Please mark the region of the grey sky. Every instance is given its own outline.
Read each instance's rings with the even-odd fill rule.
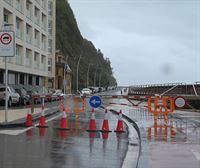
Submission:
[[[112,63],[112,67],[114,68],[114,75],[117,79],[119,85],[147,84],[158,83],[183,82],[191,83],[196,81],[200,81],[200,0],[68,0],[73,10],[79,26],[79,28],[83,36],[89,40],[91,40],[96,47],[101,49],[105,57],[109,57]]]

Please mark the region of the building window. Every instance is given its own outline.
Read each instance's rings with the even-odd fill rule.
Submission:
[[[29,76],[28,79],[28,84],[31,85],[32,85],[33,81],[32,76]]]
[[[4,71],[0,71],[0,83],[3,84],[4,80]]]
[[[8,84],[16,84],[16,80],[15,75],[14,73],[9,73],[8,76]]]
[[[8,23],[8,15],[6,14],[4,14],[4,23]]]
[[[20,74],[20,84],[24,85],[24,74]]]
[[[52,59],[50,57],[48,60],[48,71],[51,72],[52,70]]]
[[[36,86],[39,86],[39,76],[36,76]]]
[[[51,53],[52,53],[52,40],[50,38],[48,41],[48,52]]]

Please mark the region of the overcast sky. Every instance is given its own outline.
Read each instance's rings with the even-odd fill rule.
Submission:
[[[183,82],[192,83],[196,81],[200,81],[200,0],[68,0],[74,12],[81,33],[84,37],[93,42],[93,44],[103,52],[104,56],[110,58],[115,76],[119,85],[149,84]]]

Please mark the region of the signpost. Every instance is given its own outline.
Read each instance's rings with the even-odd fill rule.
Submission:
[[[15,38],[14,34],[15,35],[13,31],[0,31],[0,56],[5,58],[5,123],[7,123],[7,118],[8,102],[8,95],[7,91],[8,83],[7,76],[8,78],[7,60],[7,57],[14,57],[15,53]]]
[[[96,108],[100,107],[102,102],[100,97],[98,96],[92,96],[89,101],[90,106],[94,108]]]

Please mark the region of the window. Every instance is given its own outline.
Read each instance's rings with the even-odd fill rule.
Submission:
[[[48,41],[48,52],[51,53],[52,53],[52,40],[50,38]]]
[[[36,85],[39,86],[39,76],[36,76]]]
[[[32,76],[29,76],[28,79],[28,83],[30,86],[31,84],[32,86],[33,80]]]
[[[6,14],[4,14],[4,22],[7,23],[8,23],[8,15]]]
[[[24,74],[20,74],[20,84],[23,84],[24,86]]]
[[[0,83],[3,84],[4,80],[4,71],[0,71]]]

